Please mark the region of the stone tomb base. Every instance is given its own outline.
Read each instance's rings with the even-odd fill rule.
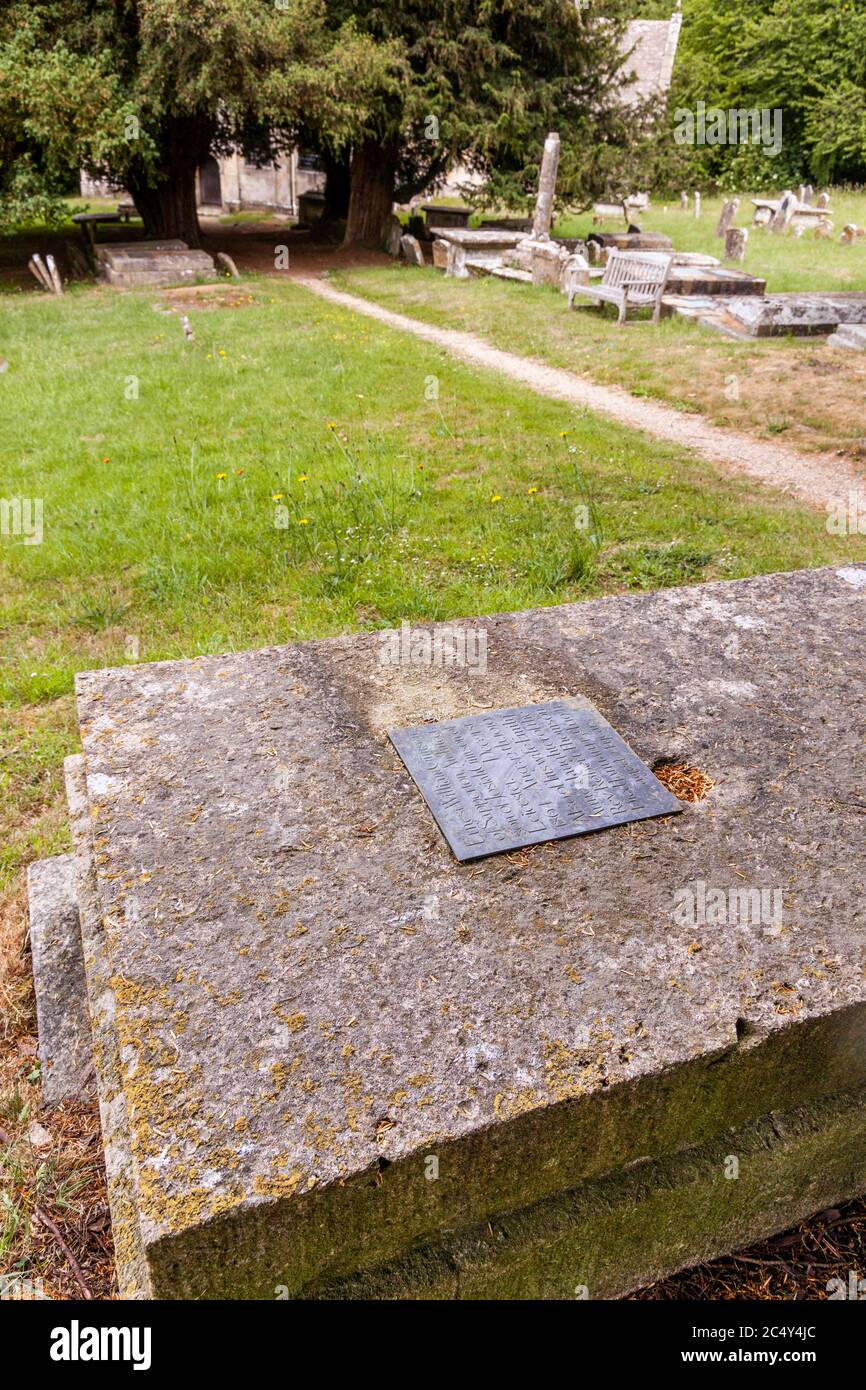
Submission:
[[[126,1297],[337,1297],[604,1298],[787,1226],[813,1211],[866,1190],[866,977],[862,752],[866,727],[866,678],[861,657],[866,567],[856,565],[501,615],[460,625],[486,639],[486,669],[385,664],[379,634],[88,674],[77,682],[84,756],[69,766],[78,898],[121,1290]],[[387,736],[388,729],[566,696],[587,697],[649,767],[671,759],[697,766],[716,781],[707,798],[680,813],[460,865],[453,857]]]
[[[216,279],[217,274],[213,259],[207,252],[189,248],[184,241],[175,239],[160,241],[143,241],[97,245],[95,251],[99,278],[118,288],[167,286],[185,282]]]

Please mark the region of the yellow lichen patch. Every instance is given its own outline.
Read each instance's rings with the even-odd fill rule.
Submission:
[[[275,1091],[268,1099],[275,1099],[282,1092],[291,1077],[301,1064],[301,1059],[297,1057],[289,1064],[278,1062],[273,1064],[270,1069],[271,1076],[276,1087]]]
[[[534,1109],[542,1100],[537,1091],[532,1088],[527,1088],[509,1096],[499,1093],[494,1097],[494,1113],[501,1118],[510,1118]]]
[[[287,1012],[282,1005],[276,1004],[272,1006],[272,1013],[293,1033],[300,1031],[306,1026],[306,1016],[300,1012]]]
[[[304,1179],[304,1171],[296,1167],[290,1174],[281,1174],[270,1177],[260,1175],[255,1178],[253,1185],[253,1191],[258,1195],[277,1197],[286,1197],[294,1194]]]
[[[236,1132],[241,1133],[245,1133],[249,1131],[250,1127],[248,1117],[242,1116],[236,1119],[233,1127]]]

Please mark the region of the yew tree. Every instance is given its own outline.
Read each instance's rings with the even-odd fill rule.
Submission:
[[[342,146],[356,138],[368,117],[367,94],[379,99],[399,77],[400,65],[394,48],[357,32],[349,14],[334,24],[323,0],[8,0],[0,15],[0,112],[10,111],[0,148],[0,192],[25,184],[35,198],[40,173],[48,190],[54,173],[76,159],[95,176],[106,178],[129,190],[150,236],[182,238],[193,246],[199,243],[195,190],[196,169],[207,157],[241,146],[264,160],[277,155],[310,122]]]
[[[329,22],[336,27],[352,15],[359,33],[401,52],[404,66],[402,81],[390,80],[367,99],[361,134],[351,149],[351,184],[346,241],[377,244],[394,197],[404,200],[429,187],[457,164],[484,178],[486,202],[518,206],[533,195],[544,138],[550,130],[558,130],[563,141],[558,190],[560,203],[584,204],[620,179],[645,113],[624,109],[621,100],[622,36],[630,5],[617,0],[581,5],[571,0],[328,0]]]

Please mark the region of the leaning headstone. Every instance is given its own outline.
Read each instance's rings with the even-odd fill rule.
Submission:
[[[701,192],[696,190],[694,194],[694,215],[696,219],[699,219],[701,215]]]
[[[860,227],[855,224],[846,224],[841,234],[840,239],[841,244],[847,245],[851,245],[858,239],[866,236],[866,229]]]
[[[395,259],[400,255],[401,247],[401,241],[403,233],[402,224],[397,216],[392,214],[386,238],[386,252]]]
[[[237,279],[241,278],[235,262],[231,256],[224,252],[217,252],[215,256],[216,263],[222,267],[232,278]]]
[[[739,197],[726,201],[722,209],[717,225],[715,235],[720,238],[723,238],[732,224],[736,216],[740,202]]]
[[[819,209],[824,209],[829,207],[830,196],[828,191],[823,191],[818,194],[816,205]]]
[[[772,220],[773,214],[772,210],[768,207],[758,207],[755,212],[753,220],[754,225],[759,226],[768,226]]]
[[[728,227],[725,234],[725,260],[743,262],[745,255],[748,238],[748,229],[744,228]]]
[[[815,238],[825,240],[831,238],[834,228],[834,224],[832,220],[826,217],[820,219],[815,227]]]
[[[57,293],[56,288],[46,267],[40,255],[34,253],[30,258],[28,262],[28,267],[33,275],[44,289],[51,293]]]
[[[549,236],[553,215],[553,203],[560,152],[560,138],[557,132],[552,132],[546,137],[541,167],[531,236],[535,240],[543,239]]]
[[[787,230],[790,222],[796,210],[798,203],[796,196],[791,190],[785,190],[777,210],[773,216],[770,225],[771,230],[777,234],[784,234]]]
[[[63,286],[59,271],[54,258],[51,254],[46,254],[46,265],[54,293],[61,296],[63,293]]]
[[[29,927],[36,1000],[42,1094],[46,1106],[65,1100],[78,1099],[93,1088],[94,1079],[91,1027],[86,1005],[86,985],[73,857],[66,854],[31,863],[28,871]]]
[[[401,236],[401,250],[403,257],[408,264],[412,264],[423,267],[425,263],[422,249],[417,238],[409,234]]]

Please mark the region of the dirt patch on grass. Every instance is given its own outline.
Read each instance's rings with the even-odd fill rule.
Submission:
[[[231,285],[213,285],[209,284],[167,289],[163,290],[160,295],[161,300],[174,310],[243,309],[257,305],[259,301],[255,295],[241,289],[236,281]]]

